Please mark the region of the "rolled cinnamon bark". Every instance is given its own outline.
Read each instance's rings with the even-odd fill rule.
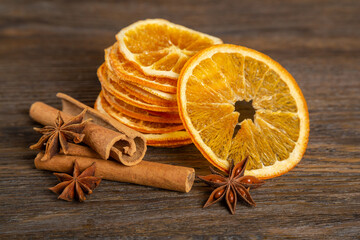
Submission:
[[[64,172],[71,173],[75,159],[79,164],[81,172],[82,171],[96,161],[96,167],[95,176],[105,179],[115,181],[131,183],[149,186],[183,192],[189,192],[191,189],[194,181],[195,173],[194,169],[185,167],[164,164],[153,162],[143,161],[135,166],[129,167],[116,163],[116,162],[93,158],[76,156],[62,155],[59,154],[46,161],[40,161],[44,153],[40,152],[36,157],[34,162],[37,169],[48,170],[56,172]]]
[[[67,155],[76,156],[80,156],[94,158],[101,158],[101,156],[97,153],[88,147],[84,146],[78,144],[68,143],[68,148]],[[59,153],[64,155],[65,154],[63,150],[61,149]]]
[[[146,140],[144,136],[140,133],[126,126],[112,118],[90,107],[63,93],[57,93],[56,96],[61,99],[62,103],[62,111],[71,115],[75,116],[81,113],[84,109],[88,109],[85,115],[85,119],[90,118],[92,119],[94,123],[101,126],[124,134],[133,141],[139,150],[137,150],[139,153],[141,148],[145,154],[146,148]],[[130,154],[133,154],[136,150],[130,146],[129,150],[128,150]]]
[[[132,166],[138,164],[142,159],[146,151],[146,143],[144,138],[138,136],[135,140],[127,136],[128,129],[124,127],[122,132],[109,129],[90,122],[87,122],[83,131],[85,135],[83,142],[89,146],[104,159],[108,159],[110,155],[116,160],[128,166]],[[58,110],[42,102],[35,102],[30,109],[30,117],[36,121],[44,125],[54,125]],[[61,112],[62,117],[66,121],[73,117],[71,114]],[[89,114],[84,117],[88,118],[92,115]],[[90,108],[88,107],[88,111],[90,112]]]
[[[143,135],[140,133],[124,125],[112,118],[106,115],[101,113],[95,109],[90,107],[63,93],[57,93],[56,96],[61,99],[62,105],[62,111],[71,115],[75,116],[81,113],[84,109],[88,109],[85,115],[85,119],[91,118],[95,124],[126,134],[130,138],[135,139],[139,137],[145,139]]]

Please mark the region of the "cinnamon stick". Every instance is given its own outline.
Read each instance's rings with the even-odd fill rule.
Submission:
[[[88,147],[84,146],[78,144],[68,143],[68,150],[67,155],[76,156],[80,156],[94,158],[101,158],[101,156],[97,153]],[[65,155],[64,151],[61,149],[59,153]]]
[[[135,140],[128,136],[133,136],[133,130],[129,131],[126,127],[122,128],[122,132],[109,129],[90,122],[88,122],[83,131],[85,135],[83,142],[89,146],[100,155],[102,159],[108,159],[110,155],[116,160],[128,166],[132,166],[138,164],[142,159],[146,151],[146,143],[144,137],[138,135]],[[44,125],[53,125],[56,118],[58,110],[42,102],[35,102],[30,109],[30,117],[36,121]],[[67,113],[61,112],[63,118],[66,122],[73,116]],[[90,114],[85,115],[85,119],[91,117],[91,108],[87,107],[87,110]]]
[[[44,153],[40,152],[36,157],[34,162],[37,169],[47,170],[55,172],[64,172],[71,173],[75,159],[79,164],[81,172],[88,167],[94,162],[96,162],[96,169],[95,176],[105,179],[115,181],[131,183],[149,186],[183,192],[189,192],[194,182],[195,172],[193,168],[169,165],[153,162],[143,161],[135,166],[129,167],[119,164],[113,161],[108,161],[100,159],[77,156],[61,155],[59,154],[46,161],[40,161]]]

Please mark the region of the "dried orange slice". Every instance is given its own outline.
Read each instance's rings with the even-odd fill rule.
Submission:
[[[125,59],[123,55],[119,52],[117,43],[110,47],[105,50],[105,61],[108,67],[113,70],[116,75],[123,80],[154,89],[170,93],[176,93],[176,86],[177,82],[172,79],[147,76],[135,67],[133,63]]]
[[[145,137],[147,141],[147,145],[151,146],[160,147],[166,147],[171,148],[178,147],[190,144],[192,143],[192,141],[189,135],[186,131],[175,131],[175,132],[159,134],[144,134]]]
[[[140,87],[133,85],[119,79],[118,78],[115,85],[119,85],[132,95],[141,100],[148,103],[160,106],[169,107],[173,107],[177,106],[177,101],[172,101],[164,99],[145,90]],[[115,79],[115,76],[108,72],[108,76],[112,79]]]
[[[182,122],[181,120],[178,112],[163,112],[147,111],[149,112],[153,115],[158,116],[165,118],[175,119],[179,119],[180,122]]]
[[[138,108],[118,99],[117,99],[109,93],[104,91],[100,93],[107,101],[113,107],[120,112],[124,113],[126,115],[140,120],[147,121],[162,123],[182,123],[178,113],[174,114],[162,115],[153,114],[153,112]]]
[[[177,79],[182,68],[189,58],[199,51],[213,45],[222,43],[221,39],[202,33],[198,32],[162,19],[147,19],[149,20],[139,21],[123,29],[116,35],[121,53],[130,61],[135,63],[148,76],[166,77],[168,78]]]
[[[167,93],[162,91],[150,88],[145,86],[139,85],[135,86],[139,88],[140,88],[145,91],[149,94],[153,95],[160,98],[170,102],[174,102],[177,103],[177,98],[176,94],[171,93]],[[134,84],[130,84],[133,86],[134,86]]]
[[[178,110],[177,106],[166,107],[147,103],[129,93],[125,88],[121,86],[114,80],[110,78],[109,79],[108,73],[105,65],[103,63],[98,69],[97,74],[100,82],[102,86],[107,92],[111,93],[114,97],[134,106],[147,110],[159,112],[174,112]]]
[[[306,102],[295,80],[282,66],[267,56],[254,50],[239,46],[224,44],[211,47],[202,51],[187,62],[179,77],[178,92],[179,114],[194,143],[207,159],[214,165],[220,169],[227,170],[231,161],[237,163],[249,155],[249,162],[246,173],[261,178],[271,178],[286,173],[300,161],[306,149],[309,133],[309,120]]]
[[[190,138],[189,140],[176,142],[167,142],[167,141],[163,143],[150,143],[152,142],[148,143],[147,141],[147,145],[150,146],[157,147],[172,148],[176,148],[191,144],[192,144],[192,140]]]
[[[165,133],[172,132],[184,129],[183,125],[181,124],[161,123],[157,123],[139,120],[126,115],[118,111],[110,105],[102,95],[99,95],[95,105],[95,109],[99,110],[101,112],[106,112],[107,114],[121,123],[137,131],[144,133]]]
[[[120,78],[115,74],[114,73],[112,68],[111,65],[106,62],[105,63],[108,69],[107,73],[109,78],[118,85],[125,89],[132,95],[148,103],[157,105],[162,106],[176,106],[177,104],[175,94],[172,94],[163,92],[156,90],[151,90],[151,89],[141,85],[137,84],[137,86],[124,80]]]

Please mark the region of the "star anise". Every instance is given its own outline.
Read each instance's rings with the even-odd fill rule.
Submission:
[[[46,126],[42,128],[34,128],[34,130],[38,132],[43,134],[43,135],[38,142],[30,147],[30,149],[43,149],[45,145],[45,152],[44,157],[40,160],[45,161],[50,159],[59,152],[60,148],[61,147],[66,155],[68,151],[68,142],[81,143],[85,135],[86,134],[82,134],[85,124],[88,120],[84,121],[83,120],[86,110],[82,112],[65,123],[59,111],[57,117],[55,121],[54,126]]]
[[[253,176],[244,176],[245,169],[248,161],[248,157],[247,157],[234,166],[233,161],[230,167],[228,177],[216,171],[210,166],[210,170],[213,174],[206,176],[198,176],[198,178],[210,186],[217,188],[211,193],[211,194],[204,206],[204,208],[209,206],[221,200],[225,195],[226,202],[232,214],[234,215],[237,201],[237,196],[242,199],[247,203],[252,206],[256,205],[249,192],[250,188],[253,189],[259,187],[265,182]]]
[[[55,193],[59,194],[58,199],[62,199],[68,201],[72,201],[75,197],[78,201],[82,202],[86,200],[85,194],[91,194],[94,189],[100,184],[102,178],[95,177],[96,163],[94,162],[91,166],[87,168],[81,173],[80,172],[78,163],[75,160],[73,172],[73,177],[65,173],[53,173],[59,179],[60,183],[53,187],[49,189]]]

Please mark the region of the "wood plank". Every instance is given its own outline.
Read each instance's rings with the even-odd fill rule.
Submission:
[[[16,238],[86,238],[148,237],[157,238],[175,237],[182,238],[190,237],[201,238],[205,236],[249,238],[309,238],[354,239],[360,235],[360,37],[360,2],[355,0],[255,1],[175,1],[171,0],[141,1],[21,1],[3,0],[0,6],[0,84],[0,235],[1,239]],[[187,194],[122,183],[103,181],[85,203],[59,201],[47,188],[56,184],[58,180],[49,172],[35,170],[33,162],[36,153],[27,148],[40,137],[31,130],[36,124],[28,116],[29,106],[35,101],[43,101],[58,108],[61,104],[55,96],[56,92],[64,92],[91,106],[101,88],[96,76],[96,69],[103,61],[103,49],[115,41],[114,35],[122,28],[138,20],[159,17],[220,37],[226,42],[250,47],[269,55],[283,65],[297,80],[307,100],[310,116],[310,141],[304,158],[296,168],[282,177],[268,180],[264,187],[254,190],[253,195],[258,207],[250,208],[238,203],[236,216],[230,215],[224,204],[216,204],[207,209],[201,209],[211,190],[201,182],[196,182],[192,190]],[[207,174],[209,165],[194,145],[173,149],[149,148],[145,160],[194,167],[197,174]]]

